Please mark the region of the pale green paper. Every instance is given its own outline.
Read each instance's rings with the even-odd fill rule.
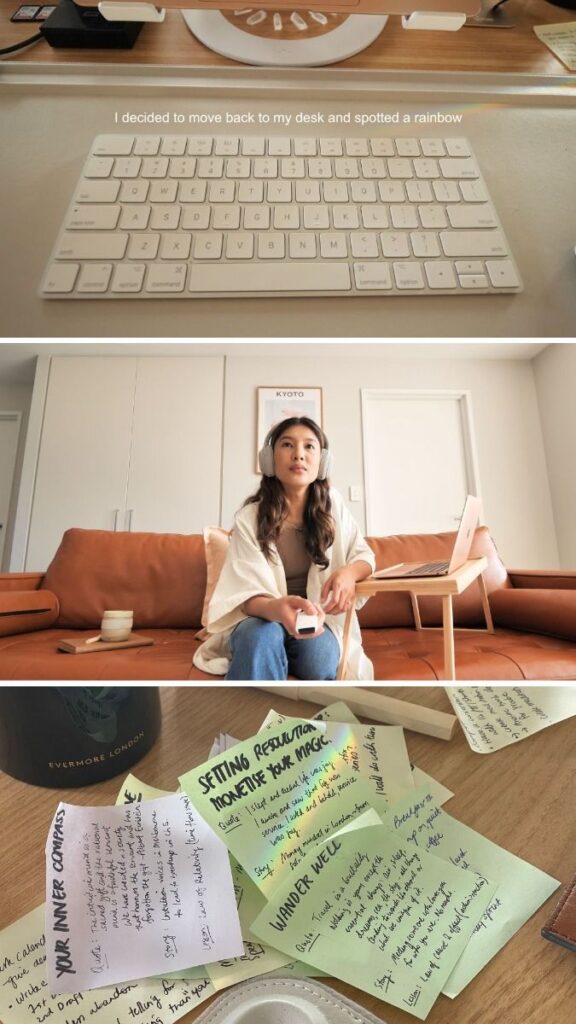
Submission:
[[[362,776],[371,788],[375,807],[385,806],[412,792],[414,788],[412,773],[405,742],[403,729],[397,726],[363,725],[358,722],[348,723],[349,731],[343,732],[340,724],[327,716],[328,708],[312,719],[326,721],[326,736],[334,742],[340,734],[344,738],[344,744],[338,748],[349,769]],[[286,722],[285,716],[270,712],[261,729],[268,729]]]
[[[494,893],[494,884],[412,847],[382,825],[357,830],[331,839],[306,856],[287,883],[276,892],[252,926],[253,933],[339,978],[424,1020]]]
[[[195,981],[176,981],[163,979],[124,983],[83,993],[55,996],[49,995],[46,971],[44,933],[44,907],[43,905],[0,932],[0,1017],[2,1024],[41,1024],[49,1019],[50,1024],[72,1024],[79,1021],[89,1021],[94,1024],[126,1024],[135,1019],[140,1024],[171,1024],[208,998],[215,990],[208,978]]]
[[[498,886],[491,901],[473,933],[467,946],[443,988],[443,993],[454,999],[486,965],[559,885],[557,881],[538,869],[498,846],[485,837],[450,816],[439,807],[430,792],[421,789],[411,798],[404,799],[389,810],[384,822],[398,831],[409,843],[467,870],[489,877]]]
[[[414,788],[427,787],[433,795],[436,802],[441,806],[453,797],[454,793],[427,773],[415,766],[412,766],[412,771]]]
[[[180,783],[198,811],[222,838],[230,850],[265,895],[269,895],[294,871],[307,850],[321,842],[374,805],[370,785],[359,776],[350,771],[340,753],[350,733],[350,725],[336,726],[333,741],[324,738],[324,724],[288,720],[282,726],[250,738],[181,777]],[[227,806],[215,806],[224,796]]]
[[[576,687],[501,687],[483,686],[479,687],[445,687],[446,691],[472,750],[479,753],[493,752],[525,738],[563,720],[576,715]]]
[[[207,965],[206,970],[215,988],[219,990],[241,981],[282,968],[291,963],[294,958],[262,942],[250,934],[250,925],[266,904],[266,899],[238,862],[232,856],[230,857],[238,909],[244,941],[244,952],[242,956],[228,959]]]

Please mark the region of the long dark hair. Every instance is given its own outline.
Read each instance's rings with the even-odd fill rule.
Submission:
[[[310,555],[313,562],[323,568],[328,568],[327,549],[333,544],[335,537],[334,521],[331,512],[330,486],[328,480],[317,480],[309,486],[305,505],[303,532],[306,550]],[[269,561],[273,558],[272,546],[276,542],[288,512],[288,503],[283,486],[277,478],[263,475],[258,491],[247,499],[244,504],[257,504],[257,539],[265,556]],[[328,441],[323,431],[314,421],[305,416],[293,416],[280,422],[270,435],[269,443],[272,449],[285,431],[294,426],[303,426],[311,430],[317,438],[322,448],[328,448]]]

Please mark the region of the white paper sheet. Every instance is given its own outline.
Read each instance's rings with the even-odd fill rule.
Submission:
[[[83,807],[60,804],[51,826],[46,847],[47,877],[46,932],[49,988],[53,994],[90,989],[169,972],[241,954],[243,946],[228,855],[223,842],[214,834],[184,794],[175,794],[161,799],[115,807]]]

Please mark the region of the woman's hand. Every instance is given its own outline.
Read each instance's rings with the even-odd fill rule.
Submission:
[[[262,595],[252,598],[243,605],[243,610],[246,614],[281,623],[289,634],[296,639],[309,639],[320,635],[324,630],[325,612],[321,607],[304,598],[292,595],[276,599]],[[313,633],[302,634],[297,631],[297,617],[299,610],[311,615],[317,615],[318,625]]]
[[[340,614],[348,610],[355,603],[355,586],[357,579],[357,571],[355,565],[341,567],[332,574],[322,587],[321,598],[325,614]]]
[[[325,612],[322,608],[305,598],[291,595],[273,601],[276,621],[282,624],[291,637],[302,640],[309,639],[319,635],[324,631]],[[317,615],[318,623],[316,630],[312,633],[301,634],[297,630],[297,616],[300,611],[310,615]]]

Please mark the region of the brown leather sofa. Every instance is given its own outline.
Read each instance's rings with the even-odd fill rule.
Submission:
[[[4,680],[188,680],[215,679],[194,669],[192,660],[200,627],[207,579],[204,539],[199,535],[137,534],[69,529],[46,573],[0,574],[0,678]],[[488,568],[484,575],[496,632],[486,632],[478,587],[474,584],[453,601],[456,633],[456,673],[459,680],[576,680],[576,571],[507,571],[485,527],[477,529],[471,557],[487,556]],[[360,612],[365,651],[374,663],[376,680],[437,680],[443,676],[442,631],[415,631],[409,594],[393,593],[374,596]],[[95,635],[104,609],[134,608],[134,629],[154,639],[154,646],[77,655],[57,651],[58,639]],[[454,533],[409,535],[369,539],[379,568],[402,561],[448,558],[454,541]],[[423,626],[441,625],[440,598],[419,599]]]

